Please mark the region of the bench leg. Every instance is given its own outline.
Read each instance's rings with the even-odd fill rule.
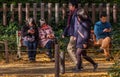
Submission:
[[[17,57],[19,59],[21,59],[21,47],[18,46]]]

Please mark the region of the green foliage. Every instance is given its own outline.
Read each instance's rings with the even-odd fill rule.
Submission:
[[[0,40],[3,41],[7,40],[8,42],[9,50],[15,50],[16,48],[16,30],[18,30],[18,26],[17,23],[13,22],[14,23],[10,23],[6,26],[1,25],[0,28]],[[2,48],[3,51],[4,49],[4,47],[0,47]]]

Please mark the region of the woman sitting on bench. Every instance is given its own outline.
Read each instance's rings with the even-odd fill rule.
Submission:
[[[46,53],[52,62],[53,60],[53,54],[52,56],[53,52],[51,51],[53,43],[53,39],[55,38],[54,33],[51,27],[47,24],[46,25],[45,19],[40,19],[40,27],[38,28],[39,34],[39,43],[41,47],[46,48],[47,48],[47,52]]]
[[[28,57],[30,61],[31,62],[35,62],[36,58],[36,53],[38,38],[38,28],[37,28],[33,18],[29,18],[27,21],[27,23],[24,27],[23,25],[21,32],[23,33],[21,33],[22,35],[24,47],[25,45],[28,49]]]

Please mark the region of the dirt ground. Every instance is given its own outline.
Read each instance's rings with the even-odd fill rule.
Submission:
[[[47,54],[42,53],[38,53],[36,58],[36,62],[34,63],[29,62],[28,59],[28,58],[26,53],[22,53],[22,59],[20,60],[17,59],[16,55],[11,55],[10,57],[10,61],[9,63],[5,63],[5,62],[3,59],[0,63],[0,77],[54,77],[55,71],[55,64],[54,62],[50,62],[50,59],[45,55]],[[99,65],[97,70],[94,72],[92,71],[93,67],[92,65],[85,60],[84,59],[83,64],[84,70],[78,73],[73,72],[72,70],[74,67],[75,66],[74,63],[73,63],[68,55],[66,56],[65,69],[66,67],[65,71],[66,70],[65,74],[60,74],[60,77],[109,77],[107,71],[108,73],[109,68],[114,64],[114,61],[105,61],[104,55],[100,54],[90,54],[90,55],[98,64]]]

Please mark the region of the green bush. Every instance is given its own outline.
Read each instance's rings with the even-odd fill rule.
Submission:
[[[13,23],[10,23],[6,26],[1,25],[0,28],[0,41],[4,41],[7,40],[8,42],[9,51],[10,50],[16,50],[16,31],[17,31],[19,27],[16,22],[11,22]],[[2,45],[1,49],[4,50],[4,47]]]

